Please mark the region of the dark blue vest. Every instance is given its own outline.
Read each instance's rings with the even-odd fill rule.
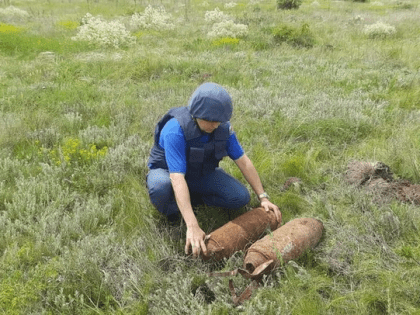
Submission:
[[[187,107],[180,107],[176,108],[172,108],[158,123],[155,129],[154,141],[154,145],[151,151],[148,163],[149,167],[153,169],[159,168],[168,169],[163,149],[158,146],[161,131],[166,123],[173,118],[177,119],[183,131],[187,145],[186,158],[187,156],[187,169],[186,178],[196,178],[207,174],[213,171],[218,166],[221,159],[227,155],[226,147],[229,136],[229,127],[228,123],[223,123],[211,134],[209,143],[202,143],[200,140],[202,133],[197,124],[193,119]]]

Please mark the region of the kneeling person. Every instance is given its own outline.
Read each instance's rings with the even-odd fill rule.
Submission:
[[[191,196],[198,196],[206,205],[234,209],[240,208],[250,202],[250,196],[246,187],[218,166],[223,157],[228,156],[235,162],[254,191],[258,196],[262,206],[268,211],[274,211],[277,218],[281,220],[281,214],[277,206],[270,202],[264,190],[257,172],[254,166],[243,150],[229,122],[232,114],[232,101],[230,96],[224,88],[214,83],[204,83],[196,89],[186,107],[172,108],[157,124],[154,137],[154,145],[151,151],[148,166],[147,184],[151,201],[157,210],[171,219],[180,213],[186,223],[187,229],[185,250],[186,254],[192,249],[193,256],[197,257],[202,250],[206,255],[207,250],[204,241],[206,235],[199,225],[192,208]]]

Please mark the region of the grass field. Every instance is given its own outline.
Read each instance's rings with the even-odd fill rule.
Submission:
[[[14,314],[420,314],[420,210],[418,206],[396,202],[376,204],[368,194],[343,182],[343,175],[350,160],[381,161],[389,165],[396,177],[420,183],[420,46],[420,0],[355,2],[351,1],[304,0],[297,10],[277,10],[276,0],[205,0],[155,0],[152,12],[148,0],[4,0],[0,2],[0,313]],[[284,221],[307,216],[321,219],[326,229],[318,247],[266,277],[262,287],[242,307],[234,308],[226,278],[207,278],[208,270],[231,270],[242,265],[243,253],[239,252],[218,267],[184,255],[185,227],[170,227],[150,203],[145,185],[147,161],[156,122],[170,107],[183,106],[197,86],[206,81],[217,82],[227,88],[235,103],[232,124],[245,151],[256,166],[267,192],[282,211]],[[229,220],[222,209],[201,207],[196,215],[204,231],[209,232]],[[284,192],[279,190],[290,175],[303,179],[302,187]],[[233,162],[222,161],[223,168],[246,183]],[[233,280],[238,290],[243,290],[249,281],[238,277]],[[259,205],[255,195],[248,208]]]

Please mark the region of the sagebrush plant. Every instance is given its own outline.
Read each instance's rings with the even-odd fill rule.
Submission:
[[[82,41],[69,40],[82,28],[79,18],[90,12],[103,21],[119,21],[131,30],[130,19],[136,11],[141,12],[153,1],[20,0],[12,3],[30,16],[0,15],[0,113],[0,313],[9,314],[278,314],[415,314],[419,311],[420,213],[418,205],[396,201],[379,203],[367,190],[346,184],[342,178],[350,160],[381,161],[390,166],[396,179],[419,184],[420,108],[418,47],[420,24],[417,10],[420,0],[412,0],[408,6],[387,0],[369,5],[352,1],[306,2],[293,11],[275,9],[276,2],[264,1],[183,2],[161,1],[177,30],[138,29],[141,33],[135,45],[127,45],[123,50]],[[238,252],[218,265],[193,259],[184,253],[186,227],[183,221],[173,227],[151,206],[146,185],[147,165],[155,124],[169,108],[186,105],[191,94],[200,84],[209,80],[226,86],[234,102],[232,125],[245,151],[253,162],[272,201],[281,208],[283,223],[299,217],[315,217],[324,223],[324,234],[317,247],[264,277],[260,287],[240,308],[233,305],[228,282],[232,279],[239,295],[250,282],[242,277],[209,278],[207,272],[241,268],[245,252]],[[200,226],[207,233],[260,203],[252,193],[250,205],[236,211],[204,206],[195,208]],[[248,26],[247,37],[206,37],[214,24],[230,20]],[[380,20],[398,30],[381,40],[371,40],[362,30]],[[223,159],[221,167],[246,184],[241,172],[231,160]],[[283,192],[283,184],[290,175],[300,177],[302,182]],[[213,11],[223,20],[205,21],[205,11]],[[5,10],[11,1],[0,2]]]
[[[227,10],[228,9],[233,8],[237,6],[237,3],[235,2],[227,2],[229,3],[225,3],[224,6]]]
[[[131,24],[132,28],[137,29],[141,28],[142,29],[152,29],[160,31],[171,30],[175,29],[175,24],[171,23],[172,18],[170,14],[166,13],[165,8],[163,7],[154,8],[150,5],[146,7],[146,8],[142,14],[136,13],[132,15],[131,20]]]
[[[28,19],[30,16],[28,12],[26,10],[20,9],[14,6],[9,6],[5,8],[0,8],[0,16],[2,19],[3,20],[9,20],[13,19],[24,20]]]
[[[108,22],[99,17],[95,17],[88,12],[82,19],[81,27],[79,25],[77,35],[71,38],[73,41],[82,41],[103,47],[110,47],[117,48],[130,46],[135,44],[135,39],[122,23],[116,20]]]
[[[381,39],[385,38],[390,37],[396,33],[396,28],[393,26],[385,23],[381,21],[379,21],[374,24],[364,26],[363,33],[366,35],[370,38],[381,38]]]
[[[210,11],[206,11],[204,16],[204,20],[209,23],[217,23],[232,19],[230,18],[232,17],[222,11],[217,7],[215,9]]]
[[[219,37],[224,38],[228,37],[232,38],[243,37],[247,35],[248,33],[248,26],[244,24],[236,23],[235,23],[231,20],[226,20],[228,21],[217,22],[219,23],[214,23],[211,30],[207,34],[208,37],[213,38],[217,38]]]
[[[248,25],[237,23],[235,23],[230,15],[226,14],[218,8],[211,11],[206,11],[204,19],[207,23],[212,24],[211,30],[207,34],[208,37],[213,38],[225,38],[229,37],[232,38],[243,37],[248,34]]]

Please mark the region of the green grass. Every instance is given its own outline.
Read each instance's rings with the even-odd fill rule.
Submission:
[[[14,56],[20,58],[33,58],[42,52],[47,51],[58,53],[76,52],[86,50],[83,45],[72,41],[68,38],[47,38],[41,35],[33,34],[24,31],[20,31],[10,32],[12,31],[2,32],[0,28],[0,41],[1,53],[7,56]]]
[[[418,206],[398,203],[375,204],[369,195],[344,183],[343,175],[350,160],[381,161],[390,166],[396,177],[420,184],[419,139],[420,87],[418,45],[420,39],[419,0],[400,2],[385,0],[381,3],[350,1],[304,1],[298,10],[277,10],[275,1],[238,1],[235,7],[225,9],[224,4],[231,1],[160,1],[175,23],[175,30],[166,32],[130,29],[131,14],[144,10],[151,1],[106,0],[90,1],[22,1],[12,4],[28,12],[29,17],[10,16],[1,18],[0,31],[0,313],[11,314],[382,314],[416,314],[420,312],[419,287],[420,255]],[[240,252],[217,266],[194,260],[184,255],[185,226],[170,227],[150,203],[145,183],[148,156],[156,121],[171,107],[186,105],[196,87],[207,80],[225,85],[234,100],[232,124],[243,147],[257,168],[265,188],[282,212],[284,222],[300,217],[316,217],[324,222],[325,232],[318,247],[264,278],[263,284],[240,309],[232,305],[227,278],[209,278],[204,274],[211,270],[231,270],[242,266],[244,254]],[[70,39],[77,34],[82,17],[88,12],[108,20],[119,20],[136,38],[136,45],[122,49],[104,48]],[[206,37],[212,26],[204,21],[204,13],[217,7],[232,16],[235,22],[248,25],[249,35],[239,39]],[[197,217],[203,230],[210,232],[230,220],[223,208],[198,207]],[[381,20],[397,29],[393,36],[371,39],[363,33],[364,28]],[[224,159],[222,167],[245,184],[243,177],[233,162]],[[301,177],[302,184],[282,193],[283,182],[290,176]],[[235,287],[241,292],[250,282],[240,277],[234,277]],[[230,213],[231,218],[259,204],[253,195],[249,206]]]

